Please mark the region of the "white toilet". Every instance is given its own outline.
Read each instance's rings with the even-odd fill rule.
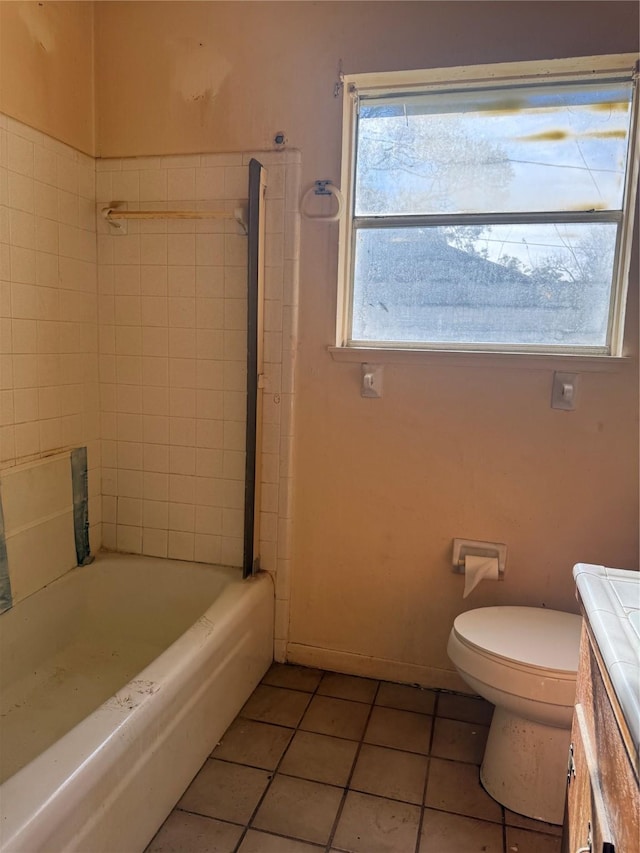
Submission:
[[[500,606],[467,611],[456,618],[448,642],[448,655],[462,677],[471,688],[496,706],[480,773],[483,786],[493,798],[514,812],[554,824],[563,823],[569,742],[575,695],[581,622],[581,616],[542,608]]]

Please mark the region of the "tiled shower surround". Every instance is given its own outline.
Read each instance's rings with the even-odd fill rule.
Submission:
[[[261,564],[276,580],[276,657],[283,659],[288,618],[293,380],[296,334],[300,156],[289,151],[94,160],[9,118],[0,115],[1,279],[0,465],[8,467],[83,443],[89,447],[91,547],[239,566],[242,562],[246,393],[247,238],[233,219],[127,221],[125,234],[118,233],[101,217],[101,209],[117,201],[130,209],[247,209],[248,164],[253,155],[267,168],[265,268],[265,351],[262,450]]]
[[[222,220],[127,221],[127,235],[114,236],[105,222],[99,224],[100,377],[102,406],[104,539],[106,546],[150,555],[240,565],[242,558],[246,393],[247,238],[236,223]],[[97,192],[99,204],[118,200],[145,210],[158,208],[231,210],[246,205],[249,156],[239,154],[98,161]],[[266,335],[267,422],[278,425],[273,396],[279,394],[281,407],[282,321],[284,274],[284,198],[287,168],[282,165],[269,169]],[[278,485],[277,451],[270,447],[264,458],[265,485]],[[272,504],[263,519],[265,542],[274,542],[276,504]]]
[[[164,557],[241,566],[245,468],[247,286],[247,237],[236,222],[224,219],[127,221],[125,234],[119,234],[98,215],[99,351],[103,480],[103,541],[106,548]],[[287,576],[289,554],[281,549],[288,542],[293,349],[295,334],[299,155],[287,153],[255,155],[267,168],[265,312],[265,374],[262,472],[261,567]],[[97,207],[123,201],[129,209],[246,209],[250,153],[97,160]],[[278,639],[284,647],[287,613],[278,612]],[[284,601],[282,580],[278,586],[279,600]]]
[[[84,445],[88,447],[90,532],[93,549],[100,546],[100,482],[97,289],[96,284],[95,160],[6,116],[0,114],[0,468],[7,468],[52,454],[60,448]]]

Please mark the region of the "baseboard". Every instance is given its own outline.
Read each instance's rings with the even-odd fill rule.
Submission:
[[[323,648],[297,643],[287,643],[286,662],[359,676],[368,677],[400,683],[415,684],[428,688],[436,688],[465,693],[473,693],[456,672],[439,668],[372,657],[344,651]]]

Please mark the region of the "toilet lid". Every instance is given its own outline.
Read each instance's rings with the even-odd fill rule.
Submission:
[[[499,606],[475,609],[459,615],[454,622],[454,631],[461,641],[480,650],[512,661],[547,670],[577,673],[580,635],[582,621],[581,616],[543,608]]]

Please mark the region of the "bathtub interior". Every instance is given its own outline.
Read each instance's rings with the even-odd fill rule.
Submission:
[[[229,583],[240,579],[238,569],[159,559],[108,554],[98,556],[94,564],[72,570],[0,617],[0,711],[2,722],[2,748],[0,752],[0,781],[4,781],[53,744],[151,663],[195,622]]]

